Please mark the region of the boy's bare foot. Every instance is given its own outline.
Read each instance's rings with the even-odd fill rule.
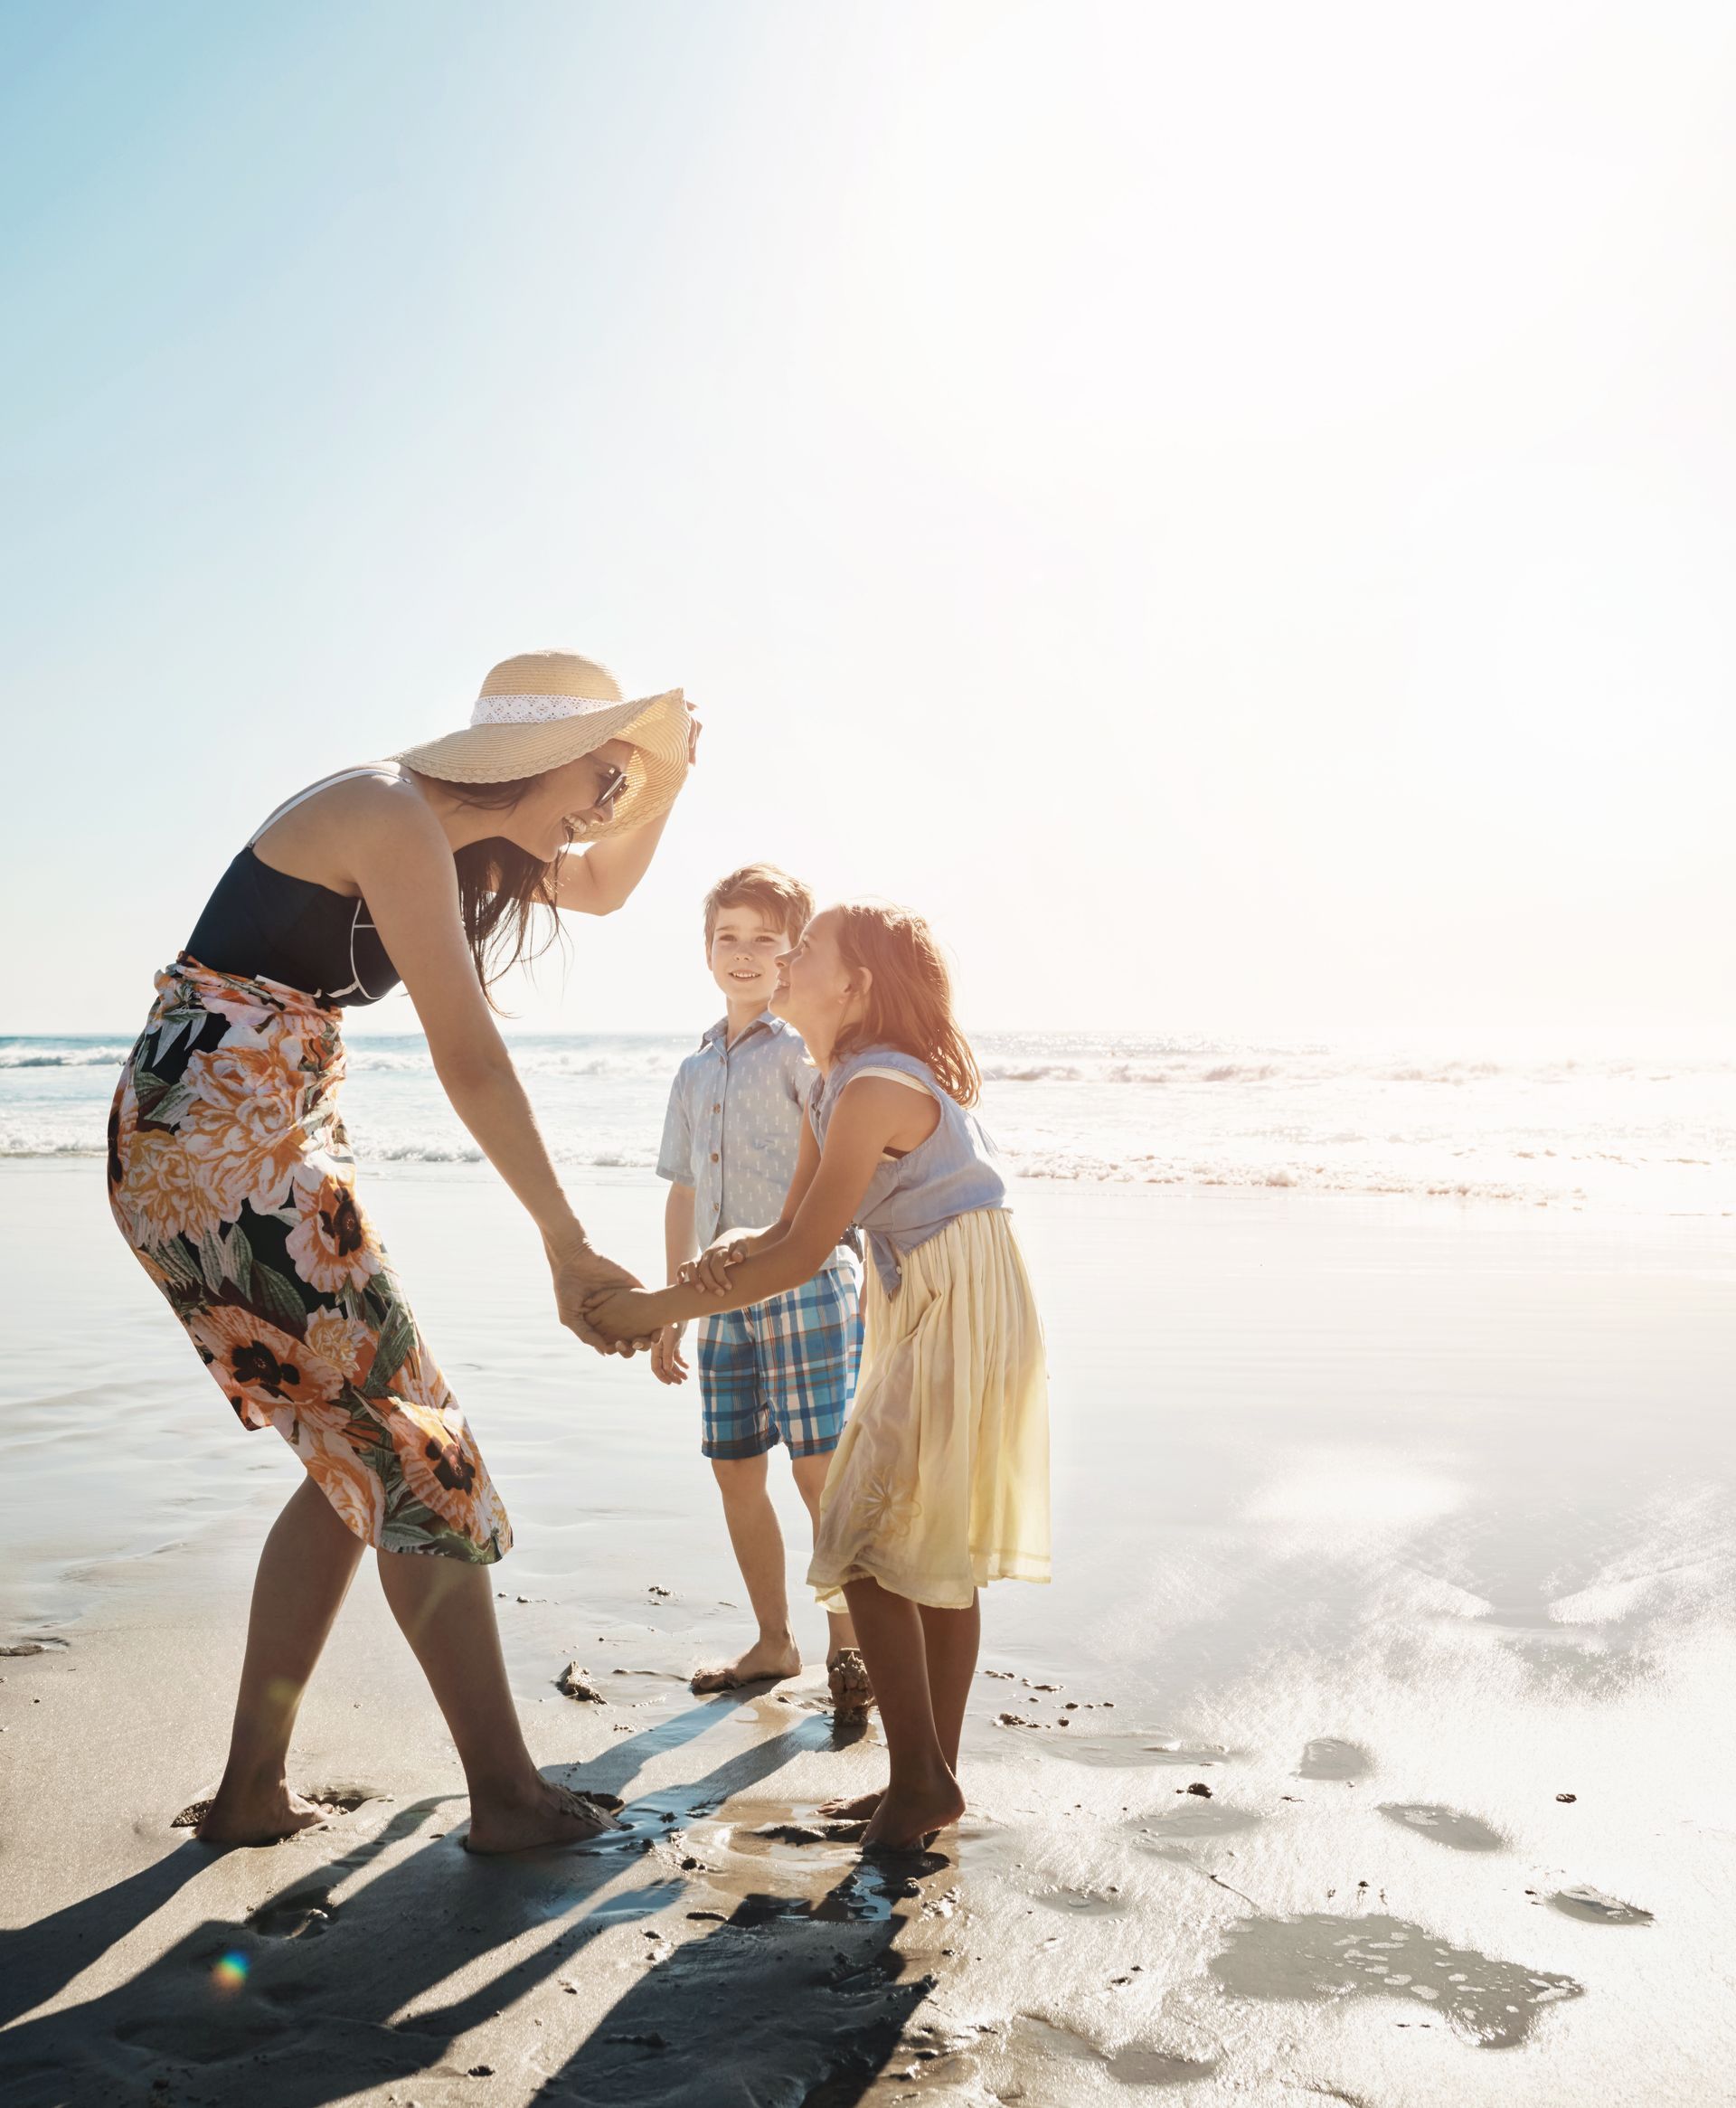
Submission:
[[[957,1822],[966,1811],[966,1801],[956,1779],[947,1772],[910,1789],[887,1788],[862,1839],[864,1849],[911,1850],[921,1848],[934,1833]]]
[[[873,1686],[861,1650],[852,1645],[837,1648],[827,1659],[828,1688],[835,1714],[847,1716],[866,1713],[875,1703]]]
[[[540,1791],[524,1799],[480,1804],[473,1801],[471,1820],[464,1848],[475,1853],[495,1855],[546,1847],[580,1843],[619,1828],[609,1812],[595,1801],[550,1782],[538,1781]]]
[[[754,1682],[782,1680],[798,1674],[802,1665],[799,1651],[793,1642],[772,1642],[760,1640],[731,1662],[697,1670],[691,1679],[690,1689],[700,1695],[726,1691]]]
[[[883,1790],[879,1790],[852,1798],[838,1798],[819,1804],[817,1813],[832,1820],[849,1821],[868,1821],[873,1817],[883,1796]]]
[[[276,1842],[330,1819],[335,1810],[294,1791],[282,1783],[255,1797],[219,1790],[197,1824],[194,1834],[202,1841],[229,1846],[260,1845]]]

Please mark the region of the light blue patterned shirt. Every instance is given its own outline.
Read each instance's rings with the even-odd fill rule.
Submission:
[[[807,1098],[819,1077],[797,1031],[767,1009],[731,1045],[724,1019],[707,1031],[696,1050],[684,1060],[674,1078],[656,1167],[660,1177],[693,1187],[695,1233],[702,1250],[721,1233],[760,1228],[778,1219],[796,1166]],[[854,1263],[847,1246],[839,1245],[827,1264]]]

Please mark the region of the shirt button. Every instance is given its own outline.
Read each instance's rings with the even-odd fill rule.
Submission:
[[[720,1160],[719,1152],[713,1151],[711,1156],[711,1160],[713,1164],[717,1164]]]
[[[711,1109],[714,1114],[721,1112],[722,1109],[721,1103],[714,1103]]]

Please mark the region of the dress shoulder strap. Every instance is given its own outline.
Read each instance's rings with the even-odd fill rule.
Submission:
[[[924,1095],[933,1095],[933,1087],[920,1075],[877,1063],[854,1070],[850,1080],[878,1078],[892,1082]]]
[[[395,781],[402,780],[402,770],[396,763],[384,762],[359,766],[337,771],[308,786],[278,806],[248,838],[247,847],[252,848],[269,827],[297,807],[320,791],[342,781],[372,777]]]

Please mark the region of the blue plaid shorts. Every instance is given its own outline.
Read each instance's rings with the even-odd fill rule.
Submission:
[[[783,1440],[793,1458],[828,1453],[836,1447],[855,1382],[863,1340],[855,1276],[852,1269],[830,1266],[802,1285],[741,1310],[703,1318],[697,1330],[697,1361],[703,1415],[703,1453],[711,1458],[747,1458],[763,1454]]]

